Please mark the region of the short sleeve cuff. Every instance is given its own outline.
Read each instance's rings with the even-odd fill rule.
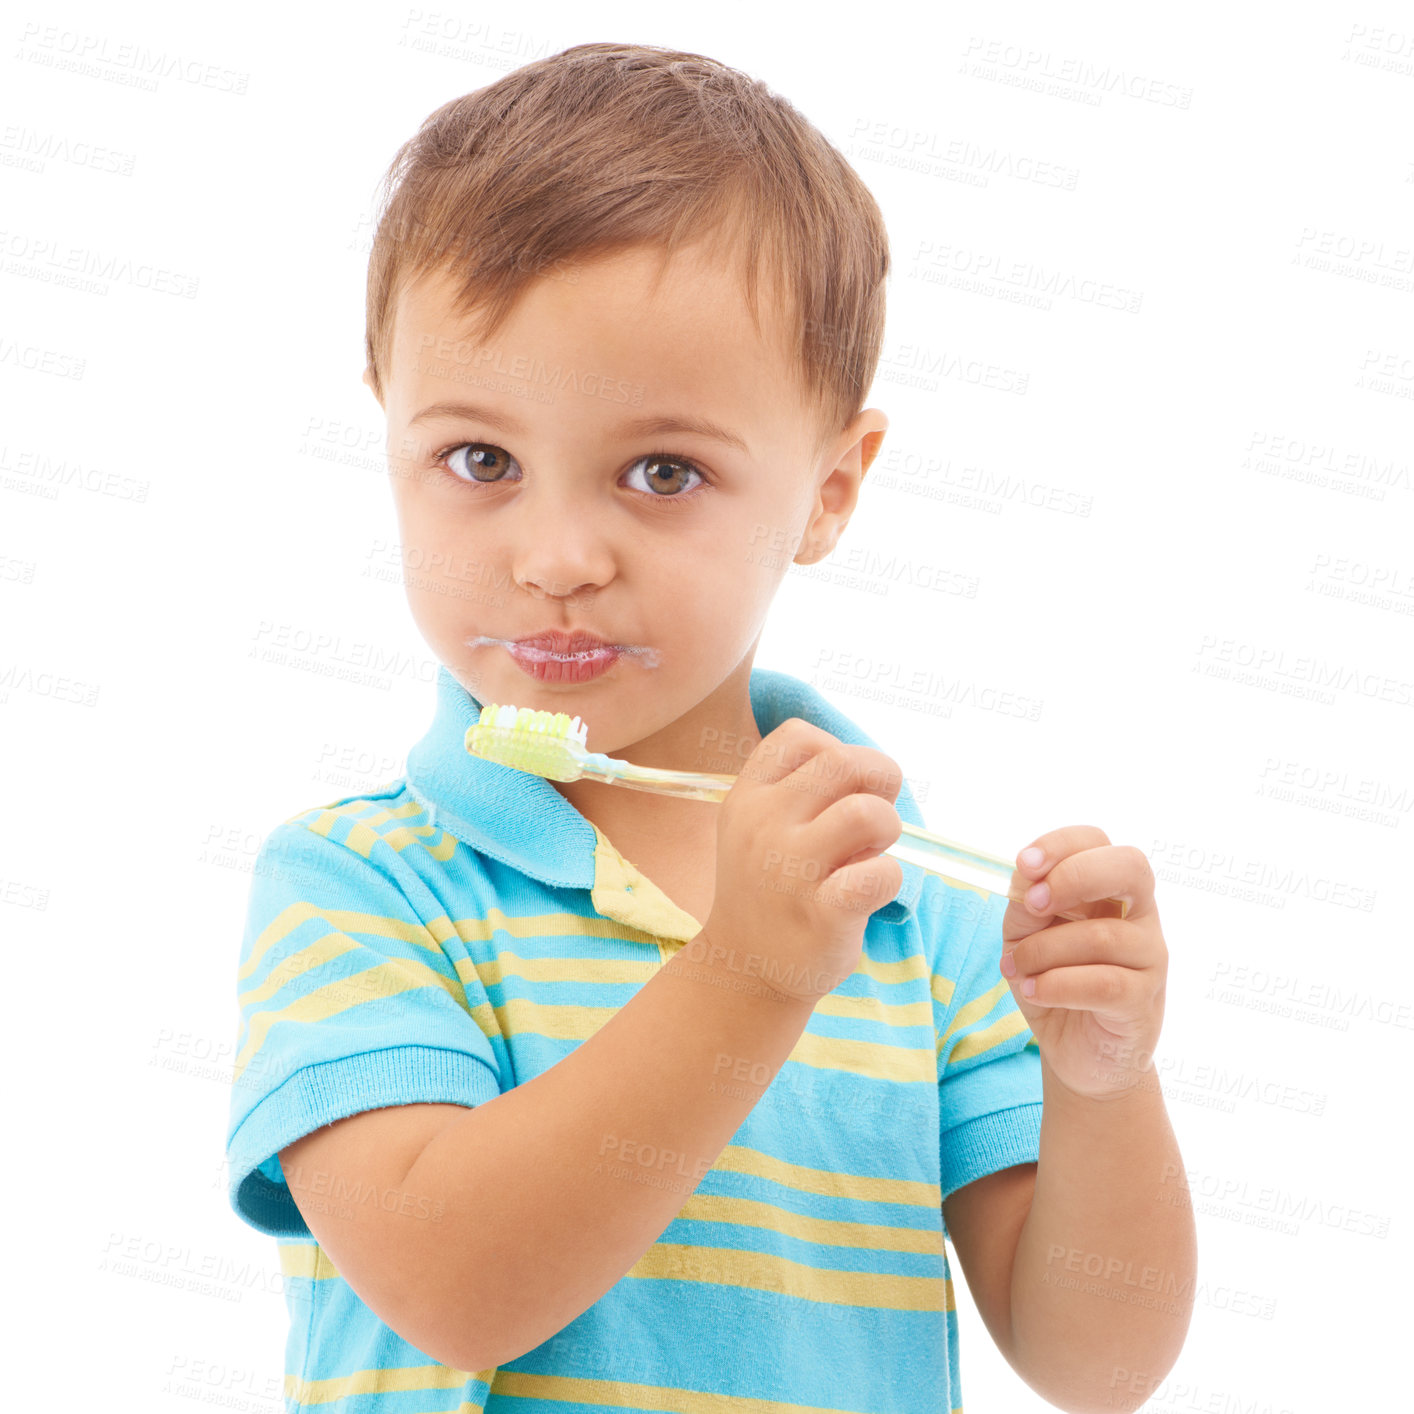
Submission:
[[[945,1200],[953,1191],[989,1174],[1011,1166],[1038,1161],[1043,1104],[1027,1103],[982,1115],[958,1125],[943,1135],[942,1196]]]
[[[462,1051],[413,1045],[387,1048],[303,1067],[257,1103],[231,1136],[227,1146],[230,1174],[228,1197],[238,1216],[262,1233],[278,1237],[313,1237],[281,1174],[278,1153],[283,1147],[323,1126],[367,1110],[414,1103],[450,1103],[473,1107],[500,1094],[497,1076],[484,1062]]]

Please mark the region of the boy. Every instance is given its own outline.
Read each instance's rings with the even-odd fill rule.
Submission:
[[[546,1409],[955,1411],[961,1407],[956,1316],[944,1236],[951,1235],[987,1328],[1023,1379],[1065,1410],[1135,1408],[1177,1357],[1191,1312],[1192,1218],[1160,1188],[1183,1168],[1149,1064],[1161,1021],[1166,956],[1145,857],[1084,826],[1044,834],[1019,859],[1015,890],[1042,880],[1029,905],[964,889],[882,854],[920,814],[895,762],[805,682],[752,666],[765,615],[789,563],[816,563],[842,535],[888,420],[859,404],[881,348],[888,249],[878,209],[846,162],[781,98],[701,55],[590,43],[537,62],[435,112],[398,156],[370,263],[366,380],[387,415],[393,491],[406,560],[409,607],[440,662],[434,720],[396,782],[289,817],[264,841],[238,970],[242,1015],[229,1138],[233,1206],[279,1244],[292,1323],[286,1356],[290,1408],[393,1411]],[[720,806],[584,781],[556,783],[470,756],[464,734],[488,701],[582,716],[590,748],[648,765],[738,776]],[[1131,1305],[1057,1280],[1075,1253],[1175,1278],[1187,1301]],[[1129,918],[1057,923],[1057,913],[1126,896]]]

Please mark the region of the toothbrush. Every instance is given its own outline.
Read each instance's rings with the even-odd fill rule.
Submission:
[[[732,786],[736,776],[648,767],[587,750],[587,728],[578,716],[488,703],[465,735],[466,751],[483,759],[553,780],[567,782],[585,778],[653,793],[707,801],[722,801]],[[962,845],[903,821],[903,837],[883,852],[935,874],[952,884],[1021,901],[1021,894],[1010,892],[1014,862]],[[1103,901],[1118,911],[1110,916],[1127,917],[1128,900],[1111,898]],[[1073,910],[1058,912],[1057,917],[1079,921],[1092,915]]]

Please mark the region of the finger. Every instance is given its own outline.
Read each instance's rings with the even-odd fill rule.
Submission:
[[[886,799],[864,792],[857,792],[831,802],[819,816],[795,835],[801,850],[818,870],[818,878],[825,881],[838,870],[859,862],[879,857],[898,840],[902,832],[902,823],[895,807]]]
[[[865,793],[879,796],[892,806],[899,793],[903,778],[901,769],[893,759],[873,747],[844,743],[825,730],[798,718],[788,718],[761,740],[743,769],[742,776],[767,785],[782,784],[792,791],[792,815],[799,824],[810,821],[832,803],[850,794]]]
[[[1104,964],[1140,969],[1152,965],[1147,932],[1121,920],[1105,918],[1062,923],[1045,929],[1040,936],[1029,937],[1004,946],[1001,959],[1002,974],[1018,986],[1026,978],[1054,968],[1086,964]]]
[[[900,862],[890,856],[879,854],[871,858],[848,864],[835,871],[821,888],[838,906],[873,913],[894,900],[902,887],[903,877]]]
[[[747,794],[790,776],[799,766],[828,744],[836,743],[838,739],[814,724],[797,717],[789,717],[782,721],[757,744],[736,779],[733,789]]]
[[[1095,916],[1112,916],[1111,911],[1091,908],[1104,899],[1119,898],[1127,904],[1126,919],[1141,916],[1151,910],[1154,898],[1155,878],[1147,856],[1135,846],[1104,845],[1079,851],[1059,860],[1041,880],[1028,888],[1023,906],[1034,916],[1056,916],[1073,910]]]
[[[1034,991],[1028,996],[1024,986],[1016,986],[1022,1001],[1035,1006],[1089,1011],[1102,1019],[1124,1020],[1135,1013],[1139,993],[1145,987],[1141,972],[1134,969],[1104,964],[1092,964],[1053,968],[1028,979],[1034,986]]]
[[[1043,878],[1058,861],[1079,851],[1109,845],[1110,841],[1105,832],[1096,826],[1066,826],[1040,836],[1017,854],[1017,869],[1029,883]],[[1031,851],[1039,851],[1039,857],[1031,857]]]
[[[1103,830],[1093,826],[1068,826],[1046,833],[1017,853],[1017,865],[1009,882],[1008,893],[1019,897],[1010,901],[1003,917],[1003,938],[1008,941],[1027,936],[1049,925],[1058,911],[1049,909],[1039,913],[1019,899],[1037,882],[1044,879],[1058,861],[1078,851],[1109,845],[1108,837]]]
[[[799,790],[805,800],[814,802],[809,814],[818,815],[829,805],[851,794],[866,793],[879,797],[892,806],[902,785],[902,773],[896,762],[879,750],[861,745],[844,743],[822,732],[825,739],[813,753],[781,782],[786,788]]]

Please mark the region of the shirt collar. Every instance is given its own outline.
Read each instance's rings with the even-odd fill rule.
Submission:
[[[439,826],[471,847],[547,884],[594,891],[598,907],[606,863],[603,835],[544,778],[477,757],[465,749],[466,732],[479,718],[482,705],[441,663],[437,672],[435,713],[430,728],[408,753],[406,777],[415,797],[428,809],[430,824]],[[784,672],[753,667],[749,677],[750,702],[759,732],[764,736],[789,717],[801,717],[846,743],[876,747],[875,742],[809,684]],[[900,921],[915,911],[924,876],[920,867],[900,860],[904,879],[897,897],[874,913],[888,923]],[[925,825],[906,779],[894,804],[903,822]]]

